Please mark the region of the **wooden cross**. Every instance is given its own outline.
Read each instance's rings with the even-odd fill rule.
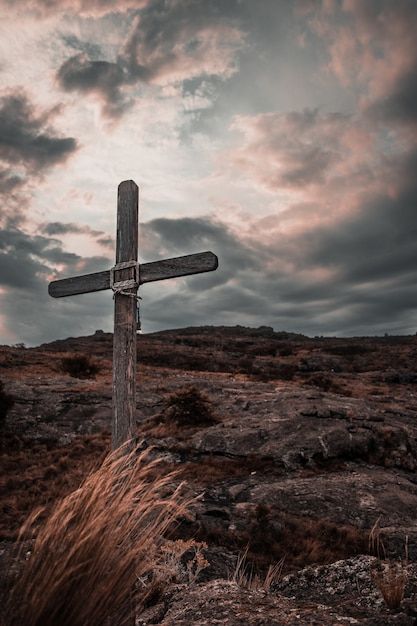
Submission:
[[[218,259],[211,251],[142,264],[138,264],[138,187],[133,180],[121,182],[118,188],[116,256],[116,265],[109,270],[53,281],[48,286],[49,295],[56,298],[104,290],[112,288],[114,295],[113,379],[113,401],[112,446],[115,449],[132,437],[134,429],[134,417],[136,405],[136,377],[137,295],[138,287],[144,283],[211,271],[218,268]]]

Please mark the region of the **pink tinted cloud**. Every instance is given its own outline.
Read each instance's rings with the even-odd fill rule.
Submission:
[[[286,191],[286,200],[281,202],[276,215],[273,230],[276,235],[301,233],[315,229],[326,223],[336,223],[360,212],[362,206],[376,196],[392,194],[398,187],[398,167],[384,150],[377,131],[359,117],[340,114],[327,114],[312,110],[305,110],[300,112],[259,114],[254,116],[239,116],[234,119],[233,128],[241,133],[241,141],[223,157],[222,165],[230,164],[233,170],[244,171],[251,181],[274,194]]]
[[[150,46],[141,29],[140,19],[136,30],[126,45],[124,53],[134,71],[143,72],[143,78],[149,82],[163,85],[171,83],[175,83],[201,75],[214,75],[226,78],[230,77],[236,70],[236,53],[242,45],[244,40],[243,33],[238,29],[226,24],[195,23],[191,20],[183,25],[174,33],[168,34],[170,41],[169,47],[162,36],[158,38],[158,43]],[[165,32],[161,28],[161,35]]]
[[[238,26],[236,15],[232,13],[226,4],[224,8],[203,0],[178,0],[170,2],[156,2],[147,4],[137,15],[127,39],[121,46],[116,59],[111,61],[92,59],[85,51],[71,56],[62,64],[57,73],[58,82],[63,89],[91,94],[101,100],[103,112],[109,117],[120,117],[133,103],[133,88],[142,83],[163,87],[179,85],[184,81],[199,77],[217,77],[223,80],[228,78],[238,70],[237,56],[245,41],[245,35]]]
[[[328,46],[328,60],[327,69],[346,87],[352,87],[358,89],[358,98],[362,106],[367,106],[374,101],[386,97],[404,76],[415,69],[417,61],[417,13],[415,3],[409,0],[400,0],[396,2],[389,0],[381,0],[377,2],[358,0],[345,0],[341,3],[327,3],[311,6],[307,18],[310,29]]]
[[[254,178],[273,191],[282,188],[309,193],[331,182],[334,178],[347,175],[352,176],[359,167],[363,167],[364,163],[370,163],[377,157],[373,152],[373,136],[362,124],[350,116],[337,113],[322,114],[315,110],[306,110],[299,112],[261,114],[254,116],[239,116],[234,119],[233,128],[243,133],[243,142],[231,152],[233,163],[249,172]]]
[[[64,12],[70,14],[80,15],[94,17],[99,17],[111,13],[122,12],[139,9],[147,5],[150,0],[28,0],[0,0],[0,5],[10,10],[21,11],[26,13],[31,12],[40,18]]]

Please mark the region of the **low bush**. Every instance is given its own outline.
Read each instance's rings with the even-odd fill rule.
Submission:
[[[253,357],[247,356],[246,356],[239,359],[237,365],[237,369],[238,373],[249,374],[253,373],[253,369],[254,361]]]
[[[212,409],[209,398],[196,387],[193,386],[189,387],[185,387],[167,397],[163,416],[173,421],[179,425],[194,426],[208,426],[214,424],[218,421]]]
[[[262,382],[267,382],[273,380],[292,380],[298,371],[297,365],[289,363],[271,363],[258,361],[253,369],[253,373],[256,379]]]
[[[325,351],[331,354],[349,357],[347,356],[363,355],[372,352],[378,349],[373,346],[366,345],[360,344],[338,344],[340,345],[329,346],[325,348]]]
[[[287,345],[280,347],[280,349],[278,351],[279,356],[283,357],[290,356],[294,353],[294,349],[293,346],[289,345]]]
[[[14,398],[10,395],[4,390],[4,384],[0,379],[0,427],[5,421],[8,413],[14,404]]]
[[[61,361],[61,370],[73,377],[81,379],[90,379],[95,377],[101,369],[98,363],[88,355],[82,354],[76,354],[63,358]]]

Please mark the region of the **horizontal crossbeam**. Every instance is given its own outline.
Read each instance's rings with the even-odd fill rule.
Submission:
[[[218,265],[218,260],[216,255],[210,251],[141,264],[139,268],[139,284],[151,282],[212,271],[217,269]],[[110,270],[104,271],[52,281],[48,287],[48,292],[50,296],[57,298],[105,290],[110,288]]]

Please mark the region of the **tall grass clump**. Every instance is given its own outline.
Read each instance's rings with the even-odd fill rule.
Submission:
[[[34,544],[20,574],[15,581],[7,599],[2,626],[104,626],[109,624],[120,626],[131,623],[133,613],[140,610],[154,591],[152,586],[153,572],[158,561],[163,536],[179,515],[185,514],[188,504],[182,494],[181,485],[174,490],[172,483],[177,477],[177,472],[157,477],[158,461],[150,460],[149,450],[139,453],[125,446],[107,457],[100,468],[88,477],[80,487],[58,503],[45,523],[36,528],[40,512],[34,513],[21,530],[20,541],[35,533]]]
[[[404,598],[409,573],[408,568],[408,536],[406,537],[405,546],[405,559],[395,561],[387,559],[386,550],[381,536],[382,532],[379,523],[381,518],[378,518],[372,528],[369,535],[369,551],[376,556],[376,560],[371,567],[371,578],[379,590],[384,600],[387,607],[393,610],[398,610]]]

